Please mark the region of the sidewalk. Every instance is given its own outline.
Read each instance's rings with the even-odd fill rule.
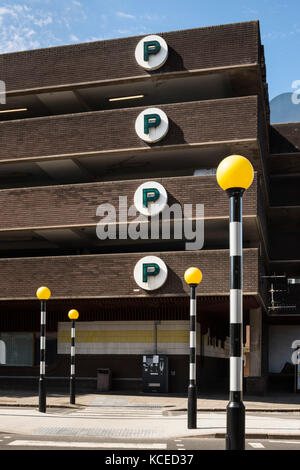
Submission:
[[[99,437],[109,439],[167,439],[183,437],[215,437],[224,438],[226,431],[226,407],[229,399],[224,396],[203,396],[198,398],[197,429],[187,430],[187,396],[170,395],[148,395],[140,393],[102,393],[76,394],[76,405],[70,405],[69,396],[63,393],[47,393],[47,413],[39,413],[38,408],[38,395],[33,392],[1,392],[0,394],[0,433],[11,433],[27,435],[44,436],[54,435],[84,437]],[[256,439],[276,438],[300,439],[300,408],[300,401],[298,395],[271,395],[267,397],[246,397],[244,401],[246,408],[246,437]]]
[[[146,394],[138,392],[133,392],[81,393],[77,393],[75,406],[70,404],[69,395],[63,392],[52,392],[47,392],[47,407],[64,408],[76,408],[88,406],[97,396],[101,396],[105,400],[107,400],[107,406],[110,406],[110,402],[118,398],[125,397],[131,404],[150,405],[164,406],[167,411],[185,411],[187,408],[187,395],[169,394],[164,395]],[[290,394],[271,394],[264,396],[251,396],[245,395],[243,401],[248,412],[300,412],[300,394],[292,393]],[[38,407],[38,390],[34,391],[24,391],[0,390],[0,406]],[[229,399],[228,395],[208,394],[198,396],[197,403],[197,410],[205,412],[225,412]]]

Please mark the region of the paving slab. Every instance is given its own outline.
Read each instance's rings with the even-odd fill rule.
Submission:
[[[106,418],[92,419],[88,417],[76,416],[76,411],[71,415],[61,415],[52,412],[42,413],[32,409],[14,409],[14,415],[8,407],[0,410],[0,433],[13,433],[26,435],[45,436],[53,435],[62,436],[117,438],[140,439],[166,439],[184,437],[225,437],[226,427],[226,413],[197,413],[197,429],[188,430],[186,415],[172,417],[148,418],[130,418],[120,416],[116,419]],[[280,419],[269,416],[256,416],[246,416],[246,436],[254,438],[289,438],[300,439],[300,419]]]
[[[197,401],[197,429],[187,430],[187,400],[186,396],[170,395],[148,395],[127,393],[99,393],[77,394],[75,406],[70,404],[68,395],[61,393],[49,393],[47,397],[47,406],[46,413],[39,413],[38,408],[38,397],[35,392],[2,393],[0,400],[0,432],[33,435],[89,436],[110,438],[149,439],[157,438],[196,437],[224,437],[226,432],[226,407],[229,399],[224,396],[200,396]],[[244,401],[246,408],[246,429],[247,437],[258,438],[289,438],[300,439],[300,418],[296,417],[300,407],[298,396],[277,395],[266,397],[248,397]]]
[[[47,394],[47,407],[63,407],[74,408],[87,406],[97,399],[99,404],[110,406],[114,404],[121,404],[129,406],[133,404],[162,406],[168,409],[181,410],[183,411],[187,409],[187,396],[183,395],[168,394],[164,395],[151,395],[139,393],[106,392],[100,393],[80,393],[76,395],[76,404],[71,406],[69,395],[65,393],[52,392]],[[300,395],[296,394],[272,394],[265,396],[245,396],[243,400],[247,411],[300,412]],[[38,407],[38,391],[27,391],[17,392],[12,390],[6,391],[0,390],[0,406],[25,406]],[[228,396],[225,394],[221,395],[209,394],[197,397],[197,407],[198,411],[225,411],[228,403]]]

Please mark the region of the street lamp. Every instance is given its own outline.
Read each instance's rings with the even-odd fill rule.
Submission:
[[[73,309],[68,312],[68,316],[71,321],[72,319],[71,334],[71,360],[70,381],[70,402],[71,404],[75,404],[75,382],[76,378],[75,373],[75,320],[77,320],[79,316],[79,312],[77,310]]]
[[[46,301],[50,298],[51,292],[48,287],[42,286],[36,292],[36,296],[41,302],[41,311],[40,334],[40,366],[39,389],[39,411],[46,413],[46,397],[45,374],[45,364],[46,342]]]
[[[197,399],[196,376],[196,288],[202,280],[202,272],[198,268],[190,267],[185,271],[184,278],[186,282],[190,287],[190,351],[189,374],[188,399],[188,429],[196,429],[197,425],[196,423],[197,419]]]
[[[229,235],[230,253],[230,395],[229,402],[227,406],[227,421],[226,450],[245,450],[245,408],[242,401],[243,383],[243,307],[242,284],[243,265],[242,261],[242,198],[245,191],[252,184],[254,173],[252,165],[245,157],[238,155],[232,155],[222,160],[217,169],[216,176],[219,185],[228,195],[230,199],[230,231]]]

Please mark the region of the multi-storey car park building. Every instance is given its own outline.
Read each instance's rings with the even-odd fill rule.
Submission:
[[[0,373],[3,385],[11,379],[32,383],[39,373],[40,304],[36,298],[36,288],[45,285],[51,289],[52,296],[47,305],[46,375],[49,383],[67,385],[70,362],[70,322],[67,315],[71,308],[78,309],[80,316],[76,323],[76,372],[78,383],[96,389],[97,368],[110,368],[113,389],[142,389],[142,364],[144,355],[157,353],[169,356],[169,392],[186,392],[188,383],[189,339],[189,288],[184,281],[184,271],[191,266],[197,266],[203,272],[203,280],[197,290],[197,375],[199,392],[209,389],[227,390],[229,317],[229,200],[216,182],[215,169],[223,158],[231,154],[241,154],[251,161],[255,170],[254,182],[243,198],[244,259],[243,288],[244,307],[245,385],[247,391],[258,392],[283,384],[290,391],[293,386],[293,372],[285,363],[291,363],[292,341],[300,338],[300,309],[298,279],[300,275],[299,223],[300,205],[300,123],[270,125],[265,63],[258,21],[158,34],[154,37],[134,37],[0,55],[0,78],[6,85],[6,103],[0,106],[0,200],[1,213],[0,230]],[[187,238],[177,239],[171,229],[171,238],[134,239],[125,236],[102,240],[96,235],[101,219],[96,209],[104,203],[116,207],[117,219],[109,224],[110,230],[125,233],[128,227],[119,217],[119,197],[127,198],[128,207],[133,205],[141,185],[148,182],[159,184],[166,190],[168,204],[192,204],[194,229],[197,222],[195,204],[204,205],[204,245],[197,249],[186,249]],[[148,255],[152,265],[146,273],[151,280],[156,278],[155,263],[163,262],[165,278],[162,285],[154,283],[154,290],[145,289],[140,274],[134,275],[136,264]],[[149,199],[162,196],[160,191],[144,193]],[[140,115],[144,126],[135,123]],[[142,223],[150,226],[149,218]]]

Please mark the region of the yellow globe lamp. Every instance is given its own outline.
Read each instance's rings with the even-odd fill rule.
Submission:
[[[36,295],[39,300],[48,300],[50,298],[51,294],[51,292],[49,288],[44,286],[42,286],[36,290]]]
[[[198,285],[202,280],[202,273],[198,268],[194,267],[190,267],[185,271],[184,278],[186,283],[190,285]]]
[[[69,311],[68,314],[69,319],[73,320],[77,320],[79,316],[79,312],[75,309],[73,309]]]
[[[250,161],[246,158],[242,156],[238,155],[231,155],[222,160],[217,169],[216,175],[217,181],[220,187],[225,191],[229,189],[236,188],[241,188],[245,190],[249,188],[252,183],[254,175],[254,170],[252,165]]]

